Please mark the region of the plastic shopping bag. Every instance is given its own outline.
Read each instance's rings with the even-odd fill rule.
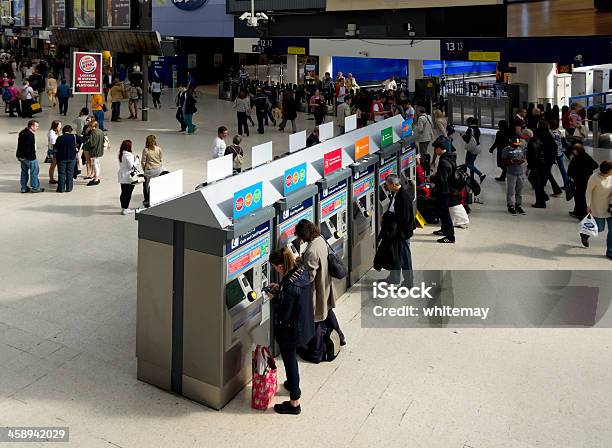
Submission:
[[[275,361],[268,347],[257,345],[252,357],[252,397],[251,406],[253,409],[266,410],[272,401],[277,391],[277,369]]]
[[[592,237],[598,237],[598,227],[596,222],[592,215],[588,214],[580,223],[580,228],[579,232],[580,234]]]
[[[463,205],[461,204],[449,208],[449,212],[453,223],[453,226],[458,227],[467,227],[469,224],[469,218],[467,213]]]

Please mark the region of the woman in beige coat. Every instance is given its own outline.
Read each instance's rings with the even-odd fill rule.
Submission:
[[[612,259],[612,216],[611,212],[612,190],[612,162],[605,161],[600,164],[599,172],[592,174],[587,184],[586,195],[587,211],[595,219],[598,228],[598,232],[603,233],[607,224],[607,230],[606,253],[607,258]],[[580,233],[582,243],[585,247],[589,247],[589,236]]]
[[[341,330],[337,319],[333,310],[336,305],[337,295],[333,284],[333,280],[329,273],[327,257],[328,255],[328,245],[315,224],[307,220],[301,220],[296,227],[296,236],[302,241],[308,243],[307,247],[302,257],[304,266],[308,269],[311,282],[313,282],[312,288],[313,294],[315,329],[315,338],[321,338],[321,323],[323,322],[327,328],[331,328],[337,331],[340,338],[341,346],[346,344],[345,337]],[[322,344],[314,343],[315,347],[319,348]]]

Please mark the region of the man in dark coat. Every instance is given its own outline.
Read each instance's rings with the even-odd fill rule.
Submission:
[[[414,226],[413,193],[410,184],[402,185],[399,176],[392,174],[386,177],[385,182],[387,188],[391,194],[391,199],[389,207],[386,213],[391,214],[394,219],[394,233],[390,236],[393,247],[393,252],[397,254],[396,262],[390,275],[387,280],[391,283],[400,283],[400,274],[403,274],[403,286],[412,287],[413,276],[412,269],[412,261],[409,241],[413,234]]]
[[[441,225],[441,229],[432,233],[438,236],[443,236],[436,241],[440,243],[455,243],[455,238],[454,229],[449,210],[450,200],[451,196],[455,189],[452,182],[456,169],[456,155],[447,152],[446,146],[437,139],[433,144],[435,154],[439,157],[438,162],[438,167],[435,174],[432,178],[435,188],[435,192]]]

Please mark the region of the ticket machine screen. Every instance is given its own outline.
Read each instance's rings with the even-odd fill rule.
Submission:
[[[231,309],[240,303],[245,297],[242,289],[239,283],[238,279],[235,279],[226,285],[226,305],[228,309]]]

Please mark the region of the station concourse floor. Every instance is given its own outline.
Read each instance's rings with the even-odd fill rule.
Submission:
[[[71,447],[250,447],[289,446],[473,448],[609,447],[612,440],[612,355],[611,330],[605,329],[441,329],[361,329],[359,296],[355,291],[341,298],[337,313],[349,343],[334,363],[300,364],[303,412],[299,417],[275,415],[271,409],[264,413],[250,409],[250,387],[245,388],[221,413],[136,380],[135,336],[137,224],[133,216],[120,216],[116,153],[122,138],[134,138],[134,148],[142,148],[146,134],[155,133],[164,152],[164,163],[169,170],[185,169],[186,186],[199,184],[217,126],[228,125],[233,136],[236,119],[229,103],[215,99],[213,88],[199,94],[196,136],[179,135],[170,92],[163,93],[163,109],[150,111],[150,121],[107,122],[112,149],[103,159],[102,184],[88,188],[80,178],[71,194],[56,194],[47,183],[47,165],[41,163],[41,181],[45,194],[19,194],[19,167],[14,156],[18,131],[25,127],[25,120],[0,116],[0,280],[0,426],[69,426]],[[603,239],[593,240],[589,250],[579,244],[576,221],[567,216],[569,205],[561,198],[552,198],[548,210],[532,210],[533,192],[527,188],[525,218],[506,214],[504,187],[492,179],[497,175],[494,158],[487,152],[492,136],[483,136],[483,152],[476,162],[488,176],[483,185],[483,205],[474,205],[469,229],[458,229],[456,245],[438,245],[430,233],[438,227],[417,230],[412,242],[414,269],[611,269],[612,263],[604,257]],[[282,153],[289,137],[269,127],[263,137],[251,132],[244,148],[273,139],[276,153]],[[39,116],[38,159],[44,159],[47,128],[56,115],[47,109]],[[69,123],[84,100],[71,100]],[[298,129],[311,128],[314,123],[299,115]],[[597,150],[597,159],[612,158],[607,150]],[[137,186],[131,206],[143,201]],[[9,446],[43,446],[36,442]],[[285,380],[280,361],[279,381]],[[282,390],[277,399],[289,399]]]

